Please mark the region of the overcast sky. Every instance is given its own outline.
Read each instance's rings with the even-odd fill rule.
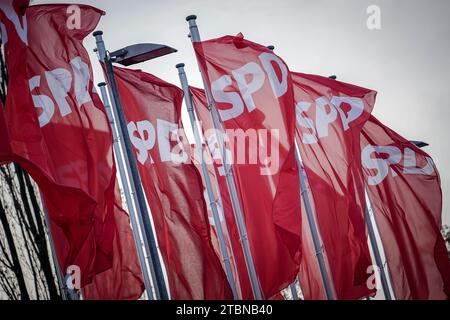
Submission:
[[[433,158],[441,174],[444,196],[443,219],[445,224],[450,224],[450,127],[448,123],[450,119],[450,6],[449,0],[341,0],[295,0],[289,1],[245,0],[193,0],[189,1],[175,0],[156,1],[148,0],[120,0],[96,1],[77,1],[92,5],[107,11],[98,28],[103,30],[107,49],[114,50],[133,43],[146,42],[163,43],[178,49],[178,53],[136,66],[178,85],[178,78],[175,63],[184,62],[190,83],[199,87],[201,82],[191,44],[187,37],[188,29],[185,16],[196,13],[200,32],[203,39],[215,38],[228,34],[234,35],[241,31],[249,40],[267,45],[272,44],[276,46],[276,51],[288,64],[291,70],[328,76],[335,73],[340,80],[376,90],[379,93],[373,114],[384,123],[406,138],[413,140],[423,140],[431,145],[425,149]],[[381,10],[381,30],[369,30],[366,25],[368,16],[366,12],[368,5],[378,5]],[[104,81],[98,65],[94,62],[96,82]],[[96,44],[90,35],[86,40],[86,46],[91,53]],[[33,3],[76,2],[60,0],[55,1],[41,0]]]

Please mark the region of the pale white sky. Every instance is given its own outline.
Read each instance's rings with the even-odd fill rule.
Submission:
[[[190,84],[200,86],[201,82],[190,41],[187,37],[188,29],[185,17],[190,14],[195,14],[203,40],[241,32],[250,40],[263,44],[276,46],[276,51],[288,64],[291,70],[326,75],[336,74],[340,80],[379,91],[374,113],[380,120],[408,139],[426,141],[431,145],[425,149],[433,158],[441,174],[444,196],[443,219],[445,224],[450,224],[450,147],[449,143],[450,93],[450,0],[341,0],[287,0],[283,1],[267,0],[193,0],[189,1],[175,0],[158,1],[154,0],[77,1],[92,5],[107,11],[98,28],[103,31],[107,49],[114,50],[133,43],[146,42],[163,43],[179,49],[177,53],[136,66],[177,85],[179,81],[175,64],[184,61]],[[381,30],[369,30],[366,26],[367,15],[366,10],[369,5],[378,5],[381,9]],[[94,62],[96,82],[104,81],[98,64]],[[88,36],[85,45],[91,53],[95,45],[94,37]],[[57,3],[75,2],[61,0],[40,0],[33,3]]]

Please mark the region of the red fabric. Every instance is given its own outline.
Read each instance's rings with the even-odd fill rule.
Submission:
[[[203,156],[204,156],[204,160],[207,165],[209,177],[211,181],[215,198],[216,199],[209,199],[206,187],[204,190],[204,198],[207,204],[209,222],[210,226],[212,243],[217,255],[222,258],[217,233],[217,227],[215,224],[211,207],[211,201],[215,201],[218,209],[221,226],[225,239],[225,243],[230,261],[230,262],[238,296],[241,292],[239,280],[236,263],[233,252],[232,245],[229,240],[229,227],[225,219],[224,208],[223,202],[219,193],[218,184],[218,178],[216,181],[216,172],[212,161],[213,161],[209,152],[204,152],[208,149],[204,149]],[[200,161],[198,158],[197,150],[195,145],[191,145],[191,159],[194,163],[198,171],[202,172]],[[202,176],[203,185],[206,186],[203,175]],[[221,258],[222,266],[225,270],[224,262]],[[228,213],[231,212],[227,208]]]
[[[376,92],[323,77],[292,72],[296,105],[297,121],[297,137],[301,156],[311,189],[318,224],[328,261],[337,299],[357,299],[375,293],[365,284],[369,275],[367,271],[371,261],[367,240],[364,215],[365,201],[361,167],[359,138],[362,127],[369,117],[375,101]],[[313,299],[320,299],[324,296],[318,292],[304,294]]]
[[[292,85],[286,64],[270,50],[263,46],[244,39],[240,36],[227,36],[194,44],[200,67],[206,78],[224,127],[228,139],[235,177],[257,275],[259,279],[264,297],[268,298],[279,292],[293,282],[298,272],[298,265],[300,258],[301,220],[298,177],[298,171],[295,159],[294,146],[295,115],[292,106],[293,97]],[[244,299],[251,299],[252,295],[247,276],[247,269],[237,262],[241,279],[242,294]],[[204,102],[196,105],[197,112],[206,130],[213,127]],[[247,138],[245,145],[236,143],[234,134],[251,132],[254,131],[258,145],[248,147],[251,138]],[[278,151],[278,162],[268,162],[270,155],[274,155]],[[243,150],[245,154],[244,161],[238,161]],[[269,130],[277,130],[278,136]],[[224,202],[228,202],[228,196],[224,196]],[[269,157],[260,157],[266,152]],[[220,192],[227,193],[226,187]],[[257,153],[256,159],[250,160]],[[237,243],[233,248],[241,245]]]
[[[6,124],[4,116],[3,104],[0,102],[0,165],[5,164],[11,161],[12,159],[12,154],[10,145],[9,136],[7,131]]]
[[[92,277],[112,267],[116,248],[114,244],[119,235],[110,225],[114,223],[115,209],[114,191],[116,180],[116,173],[112,148],[112,135],[105,109],[94,89],[88,53],[81,42],[96,26],[103,12],[90,6],[80,5],[80,25],[69,28],[67,10],[69,5],[38,5],[27,8],[25,17],[18,17],[10,5],[1,2],[0,18],[7,30],[5,52],[9,76],[8,93],[5,110],[14,158],[22,167],[28,171],[39,186],[50,218],[56,252],[63,275],[69,266],[76,265],[81,269],[81,287],[91,282]],[[141,292],[141,283],[129,283],[131,291]],[[134,250],[128,251],[130,261],[137,258]],[[117,292],[116,298],[121,299],[121,292]]]
[[[372,116],[364,126],[361,138],[362,160],[367,189],[384,250],[396,299],[447,299],[450,295],[450,264],[444,240],[440,232],[442,208],[442,194],[439,174],[432,160],[429,155],[384,125]]]
[[[200,175],[188,155],[189,148],[181,122],[181,108],[183,97],[182,90],[151,75],[138,70],[114,68],[128,126],[128,130],[137,155],[138,165],[145,192],[150,206],[160,249],[165,265],[172,299],[232,299],[231,291],[219,259],[212,246],[206,206],[203,196],[203,188]],[[153,143],[147,143],[153,139]],[[170,126],[170,130],[165,130]]]
[[[7,119],[11,145],[16,161],[32,175],[42,191],[44,200],[54,227],[52,231],[54,236],[57,255],[63,274],[69,265],[77,265],[81,268],[82,285],[86,284],[96,272],[95,260],[96,256],[94,227],[96,204],[95,196],[99,195],[100,188],[91,187],[89,177],[97,175],[91,170],[97,170],[97,166],[89,165],[91,159],[102,153],[108,152],[106,143],[100,143],[95,147],[97,141],[93,141],[92,156],[87,152],[84,136],[90,134],[94,139],[96,131],[100,133],[104,142],[109,138],[107,121],[99,131],[83,127],[77,111],[84,114],[85,119],[94,118],[101,119],[103,113],[91,102],[80,109],[76,104],[75,99],[63,99],[69,105],[70,113],[63,118],[49,86],[45,72],[59,68],[72,76],[69,60],[79,56],[83,61],[88,62],[88,55],[80,41],[75,39],[73,34],[67,35],[71,45],[67,47],[60,32],[67,32],[66,28],[55,29],[54,25],[65,26],[66,6],[35,6],[28,8],[26,17],[13,18],[15,11],[8,8],[2,2],[1,20],[7,30],[5,50],[6,61],[9,72],[9,86],[5,114]],[[85,36],[93,30],[101,16],[101,12],[84,6],[86,16],[80,32]],[[54,113],[47,123],[41,127],[38,118],[44,119],[43,108],[45,102],[50,112],[54,107]],[[112,175],[104,177],[107,189]],[[105,270],[111,265],[102,265],[99,271]],[[112,156],[108,163],[104,163],[108,168],[112,163]],[[69,95],[74,98],[74,92],[72,87]],[[53,81],[56,87],[62,82]],[[110,252],[110,248],[105,248],[104,252]],[[48,76],[52,81],[56,78]],[[34,79],[32,85],[29,79]],[[34,102],[31,94],[35,95]],[[102,163],[99,156],[98,163]]]
[[[21,15],[24,15],[26,11],[29,6],[30,2],[30,0],[12,0],[13,6],[16,12]],[[8,1],[11,2],[11,0]]]
[[[137,255],[133,233],[131,228],[128,214],[124,211],[121,205],[122,202],[118,185],[116,183],[115,194],[114,215],[111,215],[109,220],[106,224],[106,228],[115,232],[115,237],[113,241],[114,254],[111,268],[95,276],[92,283],[83,288],[83,299],[88,300],[135,300],[140,298],[145,288],[141,272],[141,269]]]
[[[285,300],[284,296],[280,293],[278,293],[268,299],[269,300]]]
[[[302,242],[301,246],[302,254],[302,260],[300,264],[300,268],[298,277],[300,282],[304,300],[326,300],[327,298],[321,274],[317,258],[317,254],[314,245],[308,220],[304,206],[304,202],[302,200],[302,221],[306,221],[302,225]],[[311,191],[309,187],[307,191],[311,200]],[[311,202],[312,210],[314,210],[314,206]]]
[[[206,141],[206,146],[209,151],[204,154],[209,155],[208,159],[212,158],[210,167],[214,172],[217,179],[217,186],[220,193],[220,199],[230,238],[230,246],[232,250],[237,271],[239,287],[243,299],[252,299],[253,297],[249,278],[238,231],[226,182],[223,172],[223,166],[220,161],[220,156],[217,149],[212,146],[218,144],[214,134],[208,129],[214,128],[207,105],[205,91],[201,89],[190,87],[190,91],[198,119],[201,123],[202,130]]]

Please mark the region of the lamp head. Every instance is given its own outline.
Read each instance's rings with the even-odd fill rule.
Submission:
[[[168,46],[164,45],[149,43],[142,43],[129,46],[110,53],[110,56],[113,61],[122,65],[127,66],[143,62],[172,53],[177,52],[177,50]]]

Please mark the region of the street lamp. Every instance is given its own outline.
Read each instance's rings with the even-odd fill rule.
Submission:
[[[113,62],[118,63],[125,66],[128,66],[146,61],[160,57],[169,54],[177,52],[177,50],[168,46],[164,45],[149,43],[142,43],[133,45],[120,49],[109,54]]]
[[[140,215],[141,228],[143,232],[144,243],[151,260],[150,266],[153,266],[152,273],[155,281],[154,285],[157,298],[164,300],[168,300],[168,295],[155,238],[139,173],[136,159],[128,132],[126,120],[113,68],[113,62],[128,66],[160,57],[177,51],[177,50],[165,45],[146,43],[128,46],[110,53],[106,51],[104,42],[102,37],[103,31],[97,31],[92,34],[94,35],[100,60],[104,62],[108,81],[114,115],[118,121],[119,127],[119,137],[124,151],[123,156],[125,161],[125,165],[130,180],[131,190],[135,197],[136,206]]]
[[[413,144],[419,148],[423,148],[424,147],[429,146],[429,144],[425,142],[421,141],[417,141],[411,140],[412,141],[408,141]]]

